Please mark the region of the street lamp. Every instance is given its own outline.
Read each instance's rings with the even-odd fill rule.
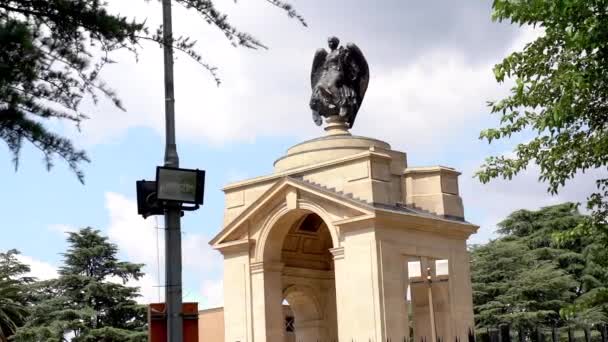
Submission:
[[[190,211],[198,209],[203,202],[205,175],[205,171],[196,169],[186,169],[168,166],[157,166],[156,181],[137,180],[137,199],[138,213],[145,218],[154,215],[165,215],[166,280],[165,289],[167,336],[167,342],[182,342],[183,338],[181,313],[182,307],[181,295],[182,291],[181,278],[181,255],[180,218],[184,211]],[[184,206],[184,204],[194,204],[194,206]]]
[[[203,203],[204,185],[204,171],[179,168],[179,159],[176,145],[175,122],[175,107],[173,61],[173,42],[171,4],[171,0],[162,0],[163,24],[163,34],[162,41],[164,56],[165,124],[165,145],[164,166],[157,168],[156,181],[137,181],[138,213],[145,218],[152,215],[165,215],[165,293],[167,329],[167,342],[183,342],[182,309],[182,267],[181,244],[181,217],[184,210],[196,210]],[[184,203],[195,204],[185,208]]]
[[[156,176],[156,197],[160,201],[187,203],[198,205],[203,204],[204,184],[205,171],[200,170],[186,169],[170,167],[164,167],[158,166]]]

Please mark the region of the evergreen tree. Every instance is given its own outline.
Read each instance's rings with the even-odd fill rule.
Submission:
[[[477,327],[495,326],[499,323],[508,322],[518,327],[530,328],[539,323],[551,323],[559,321],[559,310],[570,302],[574,295],[571,291],[575,286],[574,279],[564,271],[559,269],[555,263],[538,259],[532,250],[519,241],[509,241],[495,240],[483,246],[474,247],[472,255],[472,278],[474,293],[474,301]]]
[[[608,282],[608,271],[607,252],[605,246],[591,236],[582,236],[565,241],[553,238],[570,230],[586,221],[588,217],[580,214],[575,204],[571,202],[543,208],[537,211],[519,210],[511,214],[498,225],[501,237],[483,246],[475,246],[472,251],[472,276],[477,326],[491,326],[501,322],[510,322],[518,326],[531,327],[535,324],[566,324],[583,320],[589,323],[606,320],[608,309],[608,302],[597,295],[605,293]]]
[[[187,36],[177,36],[164,40],[161,28],[149,28],[144,22],[137,22],[120,15],[107,12],[107,2],[97,0],[0,0],[0,94],[0,140],[4,140],[13,154],[14,166],[18,167],[19,153],[24,141],[32,144],[43,153],[47,167],[52,167],[52,158],[56,156],[66,161],[82,183],[83,175],[79,164],[90,161],[85,152],[74,147],[70,140],[50,131],[45,124],[50,119],[69,120],[78,126],[87,116],[79,109],[83,97],[90,96],[96,102],[99,95],[111,99],[118,108],[123,109],[119,98],[99,77],[102,67],[112,62],[111,55],[117,50],[129,50],[136,53],[146,41],[171,46],[186,54],[209,71],[220,85],[215,68],[203,62],[200,54],[194,48],[195,42]],[[227,17],[216,9],[212,0],[173,0],[174,4],[179,4],[201,16],[201,21],[217,27],[234,46],[242,46],[254,49],[267,47],[250,35],[238,30],[227,21]],[[303,18],[288,4],[278,0],[265,0],[270,4],[285,10],[290,17],[295,17],[305,26]]]
[[[538,211],[520,210],[513,213],[500,223],[498,232],[506,237],[518,238],[532,250],[539,259],[556,261],[559,267],[574,277],[578,282],[575,291],[577,297],[596,288],[608,285],[608,270],[605,258],[606,254],[604,246],[601,241],[592,236],[579,236],[573,239],[565,240],[554,239],[555,237],[584,223],[588,217],[580,214],[575,204],[571,203],[562,204],[543,208]]]
[[[70,246],[64,257],[64,265],[59,269],[59,278],[37,283],[32,289],[33,305],[31,309],[31,315],[24,326],[19,329],[15,337],[15,341],[66,341],[69,337],[73,342],[94,341],[147,341],[145,307],[134,301],[138,296],[138,288],[125,285],[126,281],[139,279],[143,275],[141,271],[142,265],[117,260],[117,246],[107,241],[107,237],[101,236],[99,231],[91,228],[84,228],[78,232],[69,233],[68,242]]]
[[[27,316],[27,285],[34,280],[23,275],[30,271],[29,266],[20,262],[16,257],[20,253],[16,250],[12,249],[4,253],[0,253],[0,342],[7,341],[15,332],[19,326],[23,325]]]

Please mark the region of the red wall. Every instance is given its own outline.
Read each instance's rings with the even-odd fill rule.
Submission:
[[[167,342],[167,332],[165,312],[165,303],[154,303],[149,305],[148,310],[149,342]],[[198,342],[198,303],[182,303],[183,327],[183,342]]]

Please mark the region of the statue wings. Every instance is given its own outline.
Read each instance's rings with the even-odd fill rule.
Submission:
[[[349,126],[352,127],[357,113],[365,95],[369,81],[369,66],[363,54],[357,45],[353,43],[347,43],[346,47],[347,53],[347,62],[350,67],[350,80],[352,81],[352,85],[357,95],[357,100],[358,106],[349,121]]]
[[[317,50],[315,54],[313,59],[313,63],[311,71],[311,88],[314,88],[322,74],[322,68],[325,63],[326,58],[328,53],[326,50],[321,48]]]
[[[369,69],[368,64],[360,49],[353,43],[349,43],[346,45],[347,55],[347,63],[349,64],[350,78],[358,96],[358,102],[361,103],[367,89],[369,80]]]
[[[369,78],[369,69],[368,64],[360,49],[354,43],[348,43],[345,48],[338,47],[339,61],[342,72],[341,78],[342,82],[340,86],[350,88],[351,94],[354,92],[354,97],[349,105],[349,114],[346,119],[349,127],[352,127],[357,113],[365,95],[368,86]],[[324,49],[318,49],[314,56],[311,72],[311,88],[314,90],[323,76],[325,71],[324,69],[329,53]]]

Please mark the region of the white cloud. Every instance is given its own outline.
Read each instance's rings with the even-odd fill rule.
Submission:
[[[186,32],[202,42],[200,47],[212,47],[204,58],[219,66],[222,85],[218,88],[202,68],[177,52],[178,60],[175,65],[176,91],[176,121],[178,136],[185,141],[221,144],[228,142],[251,141],[260,136],[318,136],[321,131],[312,124],[308,101],[310,90],[308,79],[309,68],[314,50],[324,43],[318,39],[320,32],[301,30],[296,23],[286,23],[284,31],[278,31],[260,23],[259,17],[251,14],[267,11],[262,4],[242,4],[230,9],[237,13],[231,18],[245,27],[254,27],[264,33],[264,37],[275,42],[271,50],[262,52],[233,48],[215,28],[201,23],[198,17],[176,6],[175,15],[176,32]],[[405,51],[402,61],[386,65],[379,60],[372,63],[370,87],[356,126],[357,132],[411,146],[421,147],[425,143],[440,141],[443,136],[457,131],[453,124],[464,125],[466,121],[486,114],[485,101],[501,90],[490,72],[494,61],[472,64],[470,56],[475,52],[432,45],[412,56]],[[102,75],[119,93],[128,111],[124,114],[105,101],[96,107],[87,105],[86,111],[91,113],[92,119],[83,124],[84,133],[80,137],[91,143],[108,141],[132,127],[148,127],[162,135],[164,131],[163,101],[162,51],[154,46],[147,46],[140,54],[138,63],[129,53],[118,53],[115,57],[120,63],[108,66]],[[111,1],[112,7],[124,14],[158,19],[158,4],[135,4]],[[519,39],[507,45],[518,48],[532,36],[528,29],[521,29]],[[375,52],[370,44],[382,45],[373,37],[368,43],[370,51],[366,53],[372,59]]]
[[[467,65],[463,52],[436,50],[422,56],[412,63],[403,66],[377,71],[370,81],[370,87],[355,126],[355,132],[368,136],[379,137],[394,144],[405,146],[407,150],[420,152],[428,148],[443,144],[451,137],[460,133],[460,129],[475,119],[487,114],[485,99],[494,97],[502,91],[493,78],[490,64],[478,65]]]
[[[17,259],[21,262],[30,266],[30,272],[26,276],[34,277],[40,280],[44,280],[56,278],[58,276],[57,269],[54,265],[25,255],[17,255]]]
[[[219,307],[223,306],[223,282],[220,278],[219,280],[207,280],[203,281],[201,288],[202,297],[201,309],[205,309]]]
[[[131,281],[127,284],[130,286],[136,286],[140,288],[141,297],[138,298],[138,302],[143,304],[148,303],[158,303],[164,301],[164,289],[158,285],[158,280],[153,278],[154,274],[145,274],[143,277],[136,281]]]
[[[145,220],[137,214],[137,203],[120,194],[108,192],[105,195],[106,208],[108,212],[110,222],[107,231],[110,240],[118,245],[121,252],[126,253],[129,259],[134,262],[144,263],[151,267],[156,265],[157,261],[157,252],[160,253],[159,257],[164,259],[163,243],[160,239],[158,243],[159,249],[156,248],[157,244],[157,223],[154,217],[150,217]],[[162,232],[158,234],[161,239]]]
[[[544,28],[539,27],[535,28],[531,26],[528,25],[520,27],[519,34],[512,44],[510,50],[511,51],[519,51],[523,49],[525,45],[535,40],[540,36],[544,35],[545,31]]]
[[[504,84],[497,84],[492,71],[493,67],[502,57],[484,63],[472,64],[466,59],[472,52],[463,50],[435,48],[423,52],[419,57],[408,63],[375,70],[371,73],[370,86],[357,119],[354,132],[363,135],[380,138],[397,146],[402,146],[406,151],[427,152],[435,147],[445,145],[447,141],[455,141],[455,137],[462,136],[463,129],[490,116],[486,101],[506,95],[510,87],[509,80]],[[527,43],[538,37],[543,32],[529,27],[522,27],[517,37],[505,50],[505,54],[522,48]]]
[[[210,246],[208,243],[212,238],[201,234],[186,234],[182,242],[183,257],[184,267],[199,272],[209,272],[217,269],[222,265],[223,261],[221,254]]]
[[[158,281],[150,274],[145,274],[139,280],[130,279],[125,285],[122,279],[119,277],[110,277],[107,281],[118,284],[124,285],[131,287],[138,287],[139,289],[140,297],[136,298],[137,302],[141,304],[154,303],[158,303],[164,301],[164,292],[162,288],[157,285]]]
[[[107,231],[110,240],[118,245],[120,251],[127,255],[129,261],[146,264],[145,271],[148,276],[136,283],[141,287],[144,298],[158,301],[158,276],[164,274],[164,231],[156,229],[156,222],[154,216],[145,220],[137,214],[136,202],[120,194],[109,192],[106,195],[106,207],[111,220]],[[221,255],[210,247],[208,243],[210,238],[201,234],[186,233],[182,238],[182,255],[184,271],[204,278],[208,274],[221,269],[222,265]],[[161,285],[164,281],[164,277],[160,277]]]
[[[318,136],[322,131],[313,125],[308,104],[310,89],[308,82],[309,67],[315,50],[323,45],[328,30],[336,30],[344,35],[356,33],[356,37],[343,37],[345,42],[351,38],[363,46],[371,65],[370,87],[355,127],[358,132],[410,147],[424,148],[426,144],[436,144],[454,133],[468,121],[486,114],[485,101],[501,90],[492,77],[491,67],[498,60],[489,60],[488,54],[501,53],[518,49],[538,35],[538,30],[520,27],[517,39],[502,29],[504,25],[490,23],[488,5],[441,6],[422,4],[403,14],[402,23],[371,20],[368,11],[391,18],[394,13],[380,10],[371,4],[358,6],[358,20],[351,17],[335,17],[334,11],[342,6],[338,3],[320,11],[314,3],[300,4],[299,8],[309,12],[310,27],[304,30],[296,21],[287,19],[284,12],[257,2],[230,3],[217,3],[221,10],[230,13],[230,21],[240,28],[259,36],[272,48],[268,51],[255,51],[232,47],[218,29],[205,23],[197,14],[174,5],[174,29],[177,35],[185,33],[201,43],[197,47],[204,55],[204,60],[219,67],[222,85],[218,88],[204,69],[177,51],[175,64],[176,118],[177,134],[182,141],[219,144],[230,142],[248,142],[263,136]],[[119,95],[127,109],[126,113],[118,110],[108,101],[102,101],[96,106],[90,103],[83,107],[92,119],[83,123],[83,133],[75,135],[80,144],[93,144],[113,141],[132,127],[146,127],[164,135],[163,52],[155,43],[145,44],[137,62],[132,54],[118,51],[112,58],[119,62],[105,67],[102,77]],[[160,3],[154,2],[112,1],[108,2],[111,11],[146,20],[152,28],[160,23]],[[432,21],[424,27],[416,22],[420,13],[434,13]],[[470,49],[477,44],[483,44],[483,51]],[[371,26],[361,31],[361,21]],[[459,16],[454,16],[452,11],[465,11]],[[387,41],[378,40],[379,35],[391,39]]]
[[[262,136],[318,136],[321,131],[312,124],[308,106],[310,91],[306,76],[312,53],[304,53],[294,46],[280,46],[268,52],[253,52],[233,48],[220,37],[211,35],[205,44],[213,47],[214,56],[220,56],[222,85],[218,88],[201,67],[185,58],[180,58],[176,64],[176,125],[178,136],[184,141],[218,144],[230,142],[248,142]],[[469,59],[470,51],[436,47],[422,52],[418,57],[400,64],[372,65],[370,86],[355,126],[355,133],[381,138],[397,145],[422,150],[444,143],[446,139],[459,134],[461,128],[488,115],[486,100],[496,98],[508,91],[509,86],[497,84],[491,69],[498,59],[472,65]],[[93,117],[82,125],[84,132],[80,137],[91,143],[107,141],[133,127],[148,127],[162,135],[164,131],[162,61],[161,50],[150,47],[143,51],[138,62],[124,52],[116,56],[122,62],[106,67],[104,76],[108,83],[114,85],[123,99],[128,113],[119,112],[108,103],[87,107]],[[515,41],[505,48],[505,52],[517,50],[540,34],[537,30],[523,28]]]
[[[495,237],[496,225],[514,211],[521,209],[536,210],[542,207],[568,202],[580,202],[584,205],[579,208],[583,211],[587,196],[596,190],[595,181],[603,172],[599,170],[593,170],[577,174],[575,178],[566,183],[565,187],[561,188],[558,194],[552,197],[547,191],[547,184],[538,181],[539,169],[537,165],[532,165],[511,180],[496,179],[486,184],[482,184],[476,179],[471,177],[482,162],[467,169],[460,178],[460,188],[463,199],[466,214],[469,219],[481,218],[481,222],[472,222],[481,226],[479,232],[471,238],[470,243],[481,243]]]

